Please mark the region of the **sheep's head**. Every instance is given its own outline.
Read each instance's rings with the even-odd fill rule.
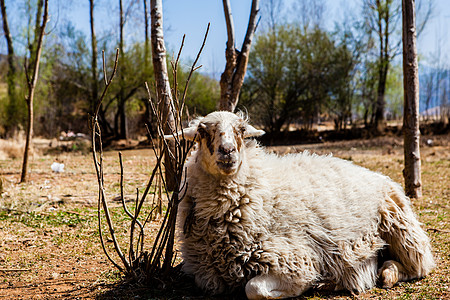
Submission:
[[[263,135],[264,131],[255,129],[254,127],[248,124],[242,114],[236,114],[228,112],[220,111],[211,113],[202,118],[198,118],[192,122],[189,127],[183,130],[184,137],[189,140],[196,141],[200,152],[203,166],[207,171],[213,174],[228,175],[235,174],[239,168],[242,162],[242,153],[245,138]]]

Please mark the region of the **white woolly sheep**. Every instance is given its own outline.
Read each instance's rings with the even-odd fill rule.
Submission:
[[[386,288],[392,287],[397,282],[425,276],[433,269],[434,263],[429,240],[413,213],[410,202],[400,186],[387,177],[355,165],[347,161],[329,156],[319,156],[305,152],[282,157],[268,153],[253,140],[244,138],[262,135],[264,132],[249,125],[242,115],[225,112],[215,112],[196,120],[184,131],[184,137],[198,143],[187,163],[186,180],[186,195],[180,204],[178,221],[185,272],[193,275],[198,286],[211,293],[218,294],[244,288],[248,299],[271,299],[297,296],[321,282],[333,282],[338,289],[360,292],[374,287],[378,280],[380,285]]]

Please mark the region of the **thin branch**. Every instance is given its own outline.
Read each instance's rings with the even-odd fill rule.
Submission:
[[[28,61],[27,57],[25,57],[24,62],[24,70],[26,78],[27,85],[30,90],[31,87],[31,82],[28,72],[29,71],[28,66]]]
[[[102,102],[103,101],[106,94],[116,73],[118,64],[119,54],[119,50],[117,47],[116,52],[115,61],[114,65],[113,72],[110,77],[109,81],[107,80],[106,73],[105,57],[104,50],[102,50],[103,64],[103,71],[105,78],[105,87],[101,96],[97,104],[97,106],[94,114],[96,122],[97,120],[98,113]]]
[[[124,179],[123,172],[123,165],[122,154],[123,153],[119,152],[119,160],[121,173],[120,180],[120,196],[123,208],[125,212],[131,219],[132,220],[130,232],[130,245],[129,258],[130,262],[133,262],[136,258],[133,251],[134,247],[133,248],[134,232],[135,224],[137,223],[141,230],[141,232],[143,231],[143,227],[139,220],[137,220],[137,218],[136,213],[134,216],[131,214],[126,206],[124,198],[124,194],[123,187],[124,189],[123,180]]]
[[[110,261],[119,271],[123,272],[123,268],[115,262],[109,254],[107,250],[105,245],[102,231],[101,218],[101,207],[102,197],[104,196],[103,192],[104,192],[102,174],[103,174],[102,165],[97,159],[96,140],[96,135],[101,137],[100,128],[96,122],[94,124],[92,137],[93,153],[94,163],[97,175],[99,187],[98,204],[97,211],[98,223],[99,235],[101,243],[102,248],[105,254]],[[102,143],[101,138],[99,140],[100,149],[100,153],[102,153]]]
[[[210,27],[210,23],[209,22],[204,36],[204,38],[202,44],[196,58],[193,63],[187,79],[186,82],[186,84],[183,92],[181,109],[178,110],[178,112],[182,114],[182,113],[184,106],[186,96],[189,83],[191,77],[194,71],[197,70],[196,65],[199,59],[204,47],[206,43],[206,41],[209,31]]]
[[[227,45],[227,49],[234,49],[235,47],[235,35],[233,17],[232,18],[231,8],[229,0],[223,0],[223,5],[225,18],[227,30],[227,38],[228,36]]]
[[[106,250],[101,231],[101,225],[100,206],[102,206],[106,220],[114,246],[115,250],[122,262],[128,272],[132,271],[129,263],[123,254],[117,240],[115,233],[106,199],[103,176],[104,176],[103,169],[103,150],[101,144],[101,130],[98,121],[98,113],[100,106],[113,79],[116,72],[118,61],[118,51],[117,49],[113,73],[112,74],[109,81],[105,81],[107,83],[99,100],[93,117],[92,142],[94,164],[96,171],[99,188],[99,198],[98,202],[99,220],[99,231],[101,238],[102,246],[104,251],[107,256],[120,271],[124,270],[117,264],[113,261]],[[98,137],[100,148],[100,160],[98,162],[96,144],[97,140],[96,137]],[[103,61],[103,66],[105,66],[105,62]],[[105,69],[103,74],[106,74]],[[104,51],[103,53],[103,58],[104,60]]]
[[[257,21],[256,18],[258,14],[259,10],[259,0],[252,0],[251,12],[247,29],[239,57],[237,61],[236,69],[235,73],[233,77],[233,90],[232,92],[233,98],[237,99],[238,95],[244,79],[245,73],[247,66],[251,45],[252,40],[256,29],[256,25]],[[237,104],[235,102],[234,106]]]
[[[108,81],[107,76],[106,65],[105,52],[106,51],[102,50],[102,59],[103,71],[105,86],[108,86]],[[116,49],[117,52],[116,55],[117,56],[119,52],[119,49]],[[114,69],[117,69],[117,66],[115,65]]]

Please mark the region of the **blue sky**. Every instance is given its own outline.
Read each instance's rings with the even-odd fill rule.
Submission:
[[[201,45],[208,22],[211,23],[210,32],[199,63],[203,65],[201,71],[218,78],[225,67],[225,57],[226,29],[221,0],[163,0],[164,23],[166,44],[167,49],[172,52],[178,50],[183,34],[186,34],[185,46],[182,54],[182,62],[186,64],[196,56],[198,50]],[[430,63],[432,55],[440,41],[443,61],[448,61],[450,53],[450,0],[432,0],[435,7],[432,20],[428,24],[418,41],[418,49],[423,58],[422,64]],[[77,29],[82,30],[89,38],[89,11],[88,0],[74,0],[70,1],[58,0],[50,0],[51,10],[51,20],[49,28],[60,25],[67,21],[71,21]],[[117,9],[119,0],[96,0],[95,16],[96,20],[96,31],[99,36],[108,32],[117,32],[119,19]],[[332,29],[335,21],[341,19],[345,14],[358,12],[361,0],[324,0],[326,6],[325,19],[327,28]],[[251,2],[250,0],[231,0],[232,11],[235,25],[237,48],[239,49],[244,36],[248,20]],[[139,0],[134,12],[130,13],[129,21],[126,26],[126,34],[129,40],[142,40],[144,34],[142,1]],[[25,22],[23,16],[17,13],[20,6],[19,1],[6,0],[11,27],[19,28],[16,24]],[[0,39],[0,53],[6,53],[6,46],[4,39]],[[284,0],[285,7],[289,8],[297,0]],[[266,0],[260,0],[261,4]]]
[[[164,26],[169,28],[166,32],[166,42],[171,49],[178,49],[179,42],[183,34],[186,34],[185,55],[189,57],[195,57],[197,49],[201,44],[207,23],[211,22],[210,34],[200,62],[208,73],[220,74],[225,66],[225,54],[226,32],[225,22],[223,14],[222,1],[218,0],[192,0],[188,1],[174,0],[163,0],[164,10]],[[437,43],[440,39],[442,52],[449,59],[450,49],[450,0],[433,0],[434,9],[433,18],[428,24],[425,30],[418,39],[418,51],[424,57],[423,64],[428,63],[426,58],[430,57],[437,47]],[[232,10],[235,25],[237,44],[238,49],[244,37],[249,15],[251,1],[231,0]],[[345,13],[343,3],[349,8],[359,9],[361,1],[353,0],[326,0],[326,26],[332,30],[335,20],[342,18]],[[295,2],[290,0],[285,2]]]

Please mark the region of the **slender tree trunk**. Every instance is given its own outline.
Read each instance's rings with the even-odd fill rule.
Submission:
[[[162,112],[162,119],[164,126],[164,133],[171,134],[177,130],[175,127],[175,122],[172,107],[173,103],[173,99],[170,86],[167,68],[166,57],[166,51],[163,32],[163,19],[162,0],[151,0],[151,32],[152,54],[153,65],[155,78],[156,88],[158,96],[159,105],[158,109]],[[174,171],[173,171],[175,167],[174,162],[166,152],[165,155],[166,185],[169,190],[174,190],[177,184],[175,180]],[[168,144],[174,154],[175,152],[175,146],[172,142]]]
[[[125,72],[124,69],[126,64],[122,63],[120,67],[119,72],[119,84],[120,88],[118,98],[118,106],[117,110],[118,124],[119,128],[115,127],[118,134],[118,139],[128,139],[128,131],[126,114],[126,110],[125,103],[126,105],[125,88],[125,81],[124,76]],[[119,0],[120,12],[120,28],[119,49],[122,56],[122,61],[123,63],[125,55],[124,48],[124,27],[125,23],[122,0]]]
[[[8,62],[7,85],[8,100],[7,109],[7,133],[13,135],[16,130],[19,123],[19,119],[17,114],[18,108],[18,102],[16,90],[16,67],[14,63],[14,51],[12,37],[9,28],[9,24],[7,18],[6,8],[4,0],[0,1],[1,6],[1,10],[3,21],[3,28],[5,37],[7,42],[8,56],[7,60]]]
[[[402,0],[402,13],[403,27],[402,34],[403,42],[403,62],[404,84],[404,119],[403,123],[404,141],[404,150],[405,168],[403,172],[405,181],[405,189],[406,193],[409,197],[418,198],[422,196],[421,168],[420,151],[419,143],[420,139],[419,122],[419,89],[418,66],[416,39],[415,10],[415,0]]]
[[[89,0],[90,6],[90,20],[91,42],[92,57],[91,64],[91,92],[90,107],[90,111],[93,115],[99,96],[99,90],[98,71],[97,67],[98,55],[98,49],[95,29],[94,6],[95,8],[94,1],[96,0]],[[102,133],[107,136],[110,136],[112,133],[111,127],[106,118],[105,111],[101,103],[98,114],[100,121],[100,125],[102,128]]]
[[[376,5],[378,12],[377,26],[380,49],[378,67],[378,77],[377,98],[375,107],[374,122],[374,128],[377,133],[382,133],[385,127],[384,113],[385,111],[385,95],[387,79],[388,70],[390,62],[389,49],[389,38],[390,34],[389,30],[390,16],[390,9],[391,1],[389,0],[385,3],[381,3],[381,1],[377,0]]]
[[[34,32],[34,36],[33,41],[29,41],[29,45],[28,45],[30,53],[30,55],[28,67],[28,75],[31,79],[31,77],[34,72],[35,60],[37,59],[37,55],[36,54],[38,50],[37,48],[41,25],[40,25],[42,13],[42,10],[44,6],[44,0],[37,0],[37,9],[35,23]]]
[[[228,39],[225,53],[226,59],[226,64],[225,69],[221,76],[220,82],[221,92],[221,96],[219,105],[219,109],[233,112],[235,109],[239,99],[239,95],[245,76],[251,44],[253,38],[257,23],[256,17],[259,11],[259,0],[252,0],[251,12],[250,15],[246,34],[240,53],[235,47],[235,41],[234,24],[231,12],[230,4],[229,0],[223,0],[223,5],[227,29]]]
[[[376,130],[378,133],[382,133],[385,127],[385,120],[384,116],[385,108],[385,94],[387,78],[387,67],[380,67],[378,84],[377,97],[375,108],[374,122],[374,126]],[[383,62],[383,64],[385,63],[387,62]],[[387,65],[389,64],[388,62]]]
[[[144,47],[144,67],[146,71],[149,67],[149,60],[150,56],[149,45],[149,26],[148,13],[147,0],[143,0],[144,8],[144,17],[145,29],[144,34],[145,32]]]
[[[7,108],[7,126],[6,130],[8,134],[14,135],[20,120],[17,115],[18,111],[18,101],[16,89],[16,67],[14,63],[14,59],[15,55],[13,46],[13,42],[8,23],[5,2],[4,0],[0,0],[1,11],[3,22],[3,29],[7,44],[8,55],[7,58],[8,63],[7,84],[8,101]]]
[[[147,1],[149,0],[143,0],[144,8],[144,20],[145,28],[144,32],[145,36],[144,41],[144,75],[146,79],[150,76],[150,52],[149,29],[149,19]],[[143,99],[145,107],[144,119],[146,124],[148,124],[149,126],[150,131],[152,130],[151,126],[151,109],[147,97],[144,97]]]
[[[42,52],[43,38],[45,33],[45,29],[48,19],[48,0],[45,0],[45,2],[39,1],[37,5],[44,5],[44,13],[42,17],[42,25],[38,25],[38,29],[35,29],[35,34],[39,35],[33,39],[37,42],[30,48],[30,64],[27,69],[32,70],[31,77],[27,75],[28,93],[26,98],[26,102],[28,107],[28,114],[27,131],[23,162],[22,166],[21,183],[26,182],[28,175],[28,163],[29,153],[33,132],[33,120],[34,116],[33,109],[34,95],[38,77],[41,52]],[[40,20],[42,12],[42,6],[37,9],[36,19]],[[39,24],[39,21],[35,22]]]
[[[95,108],[98,97],[98,84],[97,61],[97,53],[98,53],[96,36],[94,22],[94,0],[89,0],[90,4],[90,18],[91,40],[92,54],[91,69],[92,73],[91,86],[91,112],[94,113]]]

